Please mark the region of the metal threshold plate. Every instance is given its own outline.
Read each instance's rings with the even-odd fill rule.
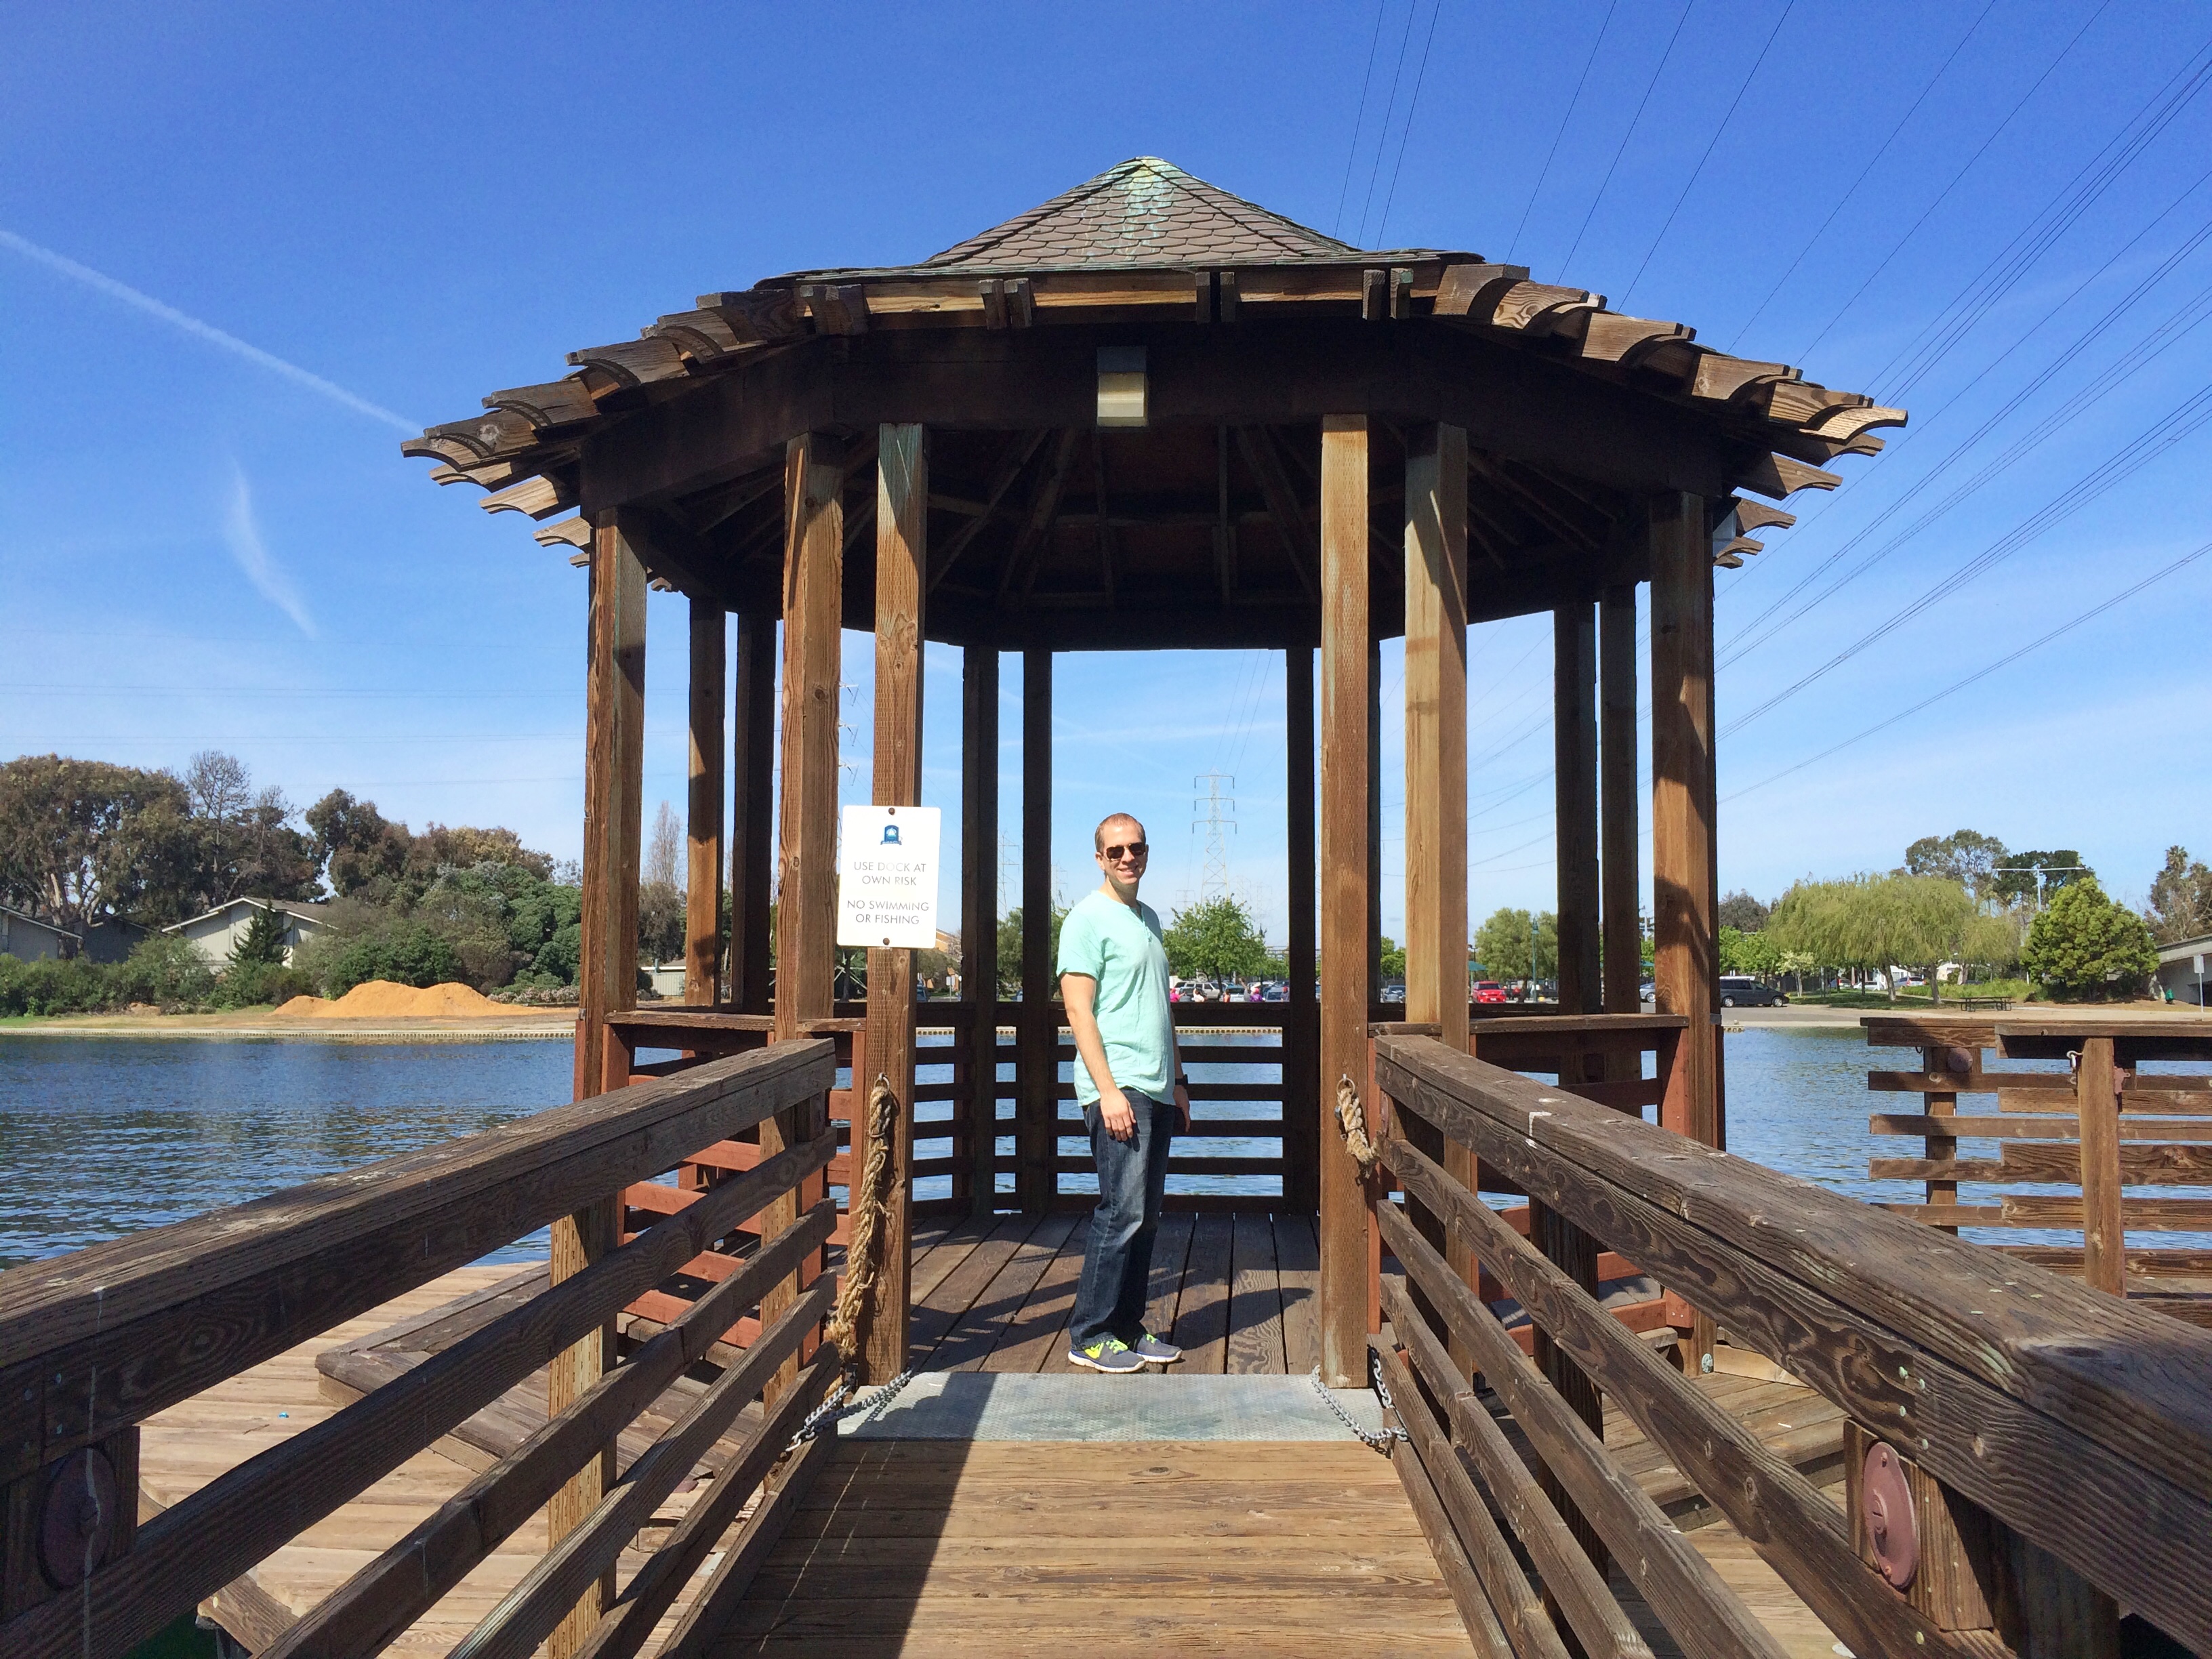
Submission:
[[[841,1423],[839,1434],[852,1438],[988,1441],[1352,1441],[1356,1437],[1332,1412],[1310,1376],[1141,1374],[1121,1376],[926,1372],[916,1376],[896,1397]],[[1381,1407],[1371,1391],[1330,1390],[1332,1397],[1367,1431],[1382,1428]]]

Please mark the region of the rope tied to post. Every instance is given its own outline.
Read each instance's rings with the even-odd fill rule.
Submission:
[[[1341,1074],[1337,1088],[1336,1115],[1347,1150],[1364,1177],[1371,1176],[1381,1163],[1381,1154],[1368,1136],[1360,1091],[1348,1074]]]
[[[849,1228],[844,1274],[836,1305],[825,1328],[825,1338],[840,1350],[848,1367],[859,1364],[858,1325],[873,1291],[880,1271],[897,1104],[887,1076],[878,1073],[867,1102],[868,1150],[861,1180],[848,1203]]]

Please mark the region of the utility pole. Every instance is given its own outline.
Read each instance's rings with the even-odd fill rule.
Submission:
[[[1194,811],[1203,815],[1194,818],[1193,830],[1204,827],[1206,833],[1204,861],[1200,884],[1200,897],[1202,903],[1226,895],[1230,887],[1224,832],[1235,833],[1235,797],[1221,793],[1224,784],[1232,791],[1236,786],[1235,777],[1215,770],[1194,777],[1194,787],[1204,787],[1206,794],[1194,801]]]

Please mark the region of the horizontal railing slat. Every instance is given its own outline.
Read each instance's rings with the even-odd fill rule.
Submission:
[[[830,1045],[811,1041],[777,1045],[542,1114],[434,1149],[388,1159],[225,1211],[0,1273],[0,1480],[26,1473],[67,1449],[92,1443],[645,1176],[672,1168],[689,1153],[823,1091],[830,1079]]]
[[[2212,1370],[2212,1335],[2020,1265],[1996,1283],[1986,1250],[1460,1056],[1435,1042],[1378,1042],[1377,1084],[1393,1099],[1431,1120],[1862,1421],[1890,1425],[1923,1466],[2185,1644],[2212,1648],[2212,1586],[2192,1564],[2212,1528],[2212,1408],[2202,1384]]]
[[[1417,1149],[1395,1138],[1383,1149],[1395,1173],[1506,1286],[1539,1328],[1546,1332],[1760,1553],[1820,1619],[1855,1653],[1927,1651],[1968,1657],[1942,1630],[1881,1586],[1856,1554],[1841,1513],[1798,1472],[1618,1322],[1596,1300]]]
[[[576,1468],[714,1348],[722,1327],[823,1243],[836,1217],[827,1200],[817,1205],[724,1280],[493,1467],[481,1473],[404,1536],[311,1610],[258,1659],[347,1659],[382,1650],[538,1511]]]
[[[1384,1243],[1461,1341],[1552,1473],[1618,1559],[1640,1565],[1639,1589],[1692,1659],[1781,1659],[1784,1651],[1633,1480],[1607,1456],[1601,1441],[1522,1355],[1508,1334],[1392,1203],[1376,1206]],[[1397,1286],[1386,1281],[1387,1311],[1395,1326],[1420,1317]]]

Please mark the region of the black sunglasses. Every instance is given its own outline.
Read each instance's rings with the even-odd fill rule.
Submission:
[[[1125,854],[1132,858],[1141,860],[1149,854],[1148,842],[1136,842],[1123,845],[1111,845],[1102,849],[1102,856],[1109,862],[1120,862]]]

